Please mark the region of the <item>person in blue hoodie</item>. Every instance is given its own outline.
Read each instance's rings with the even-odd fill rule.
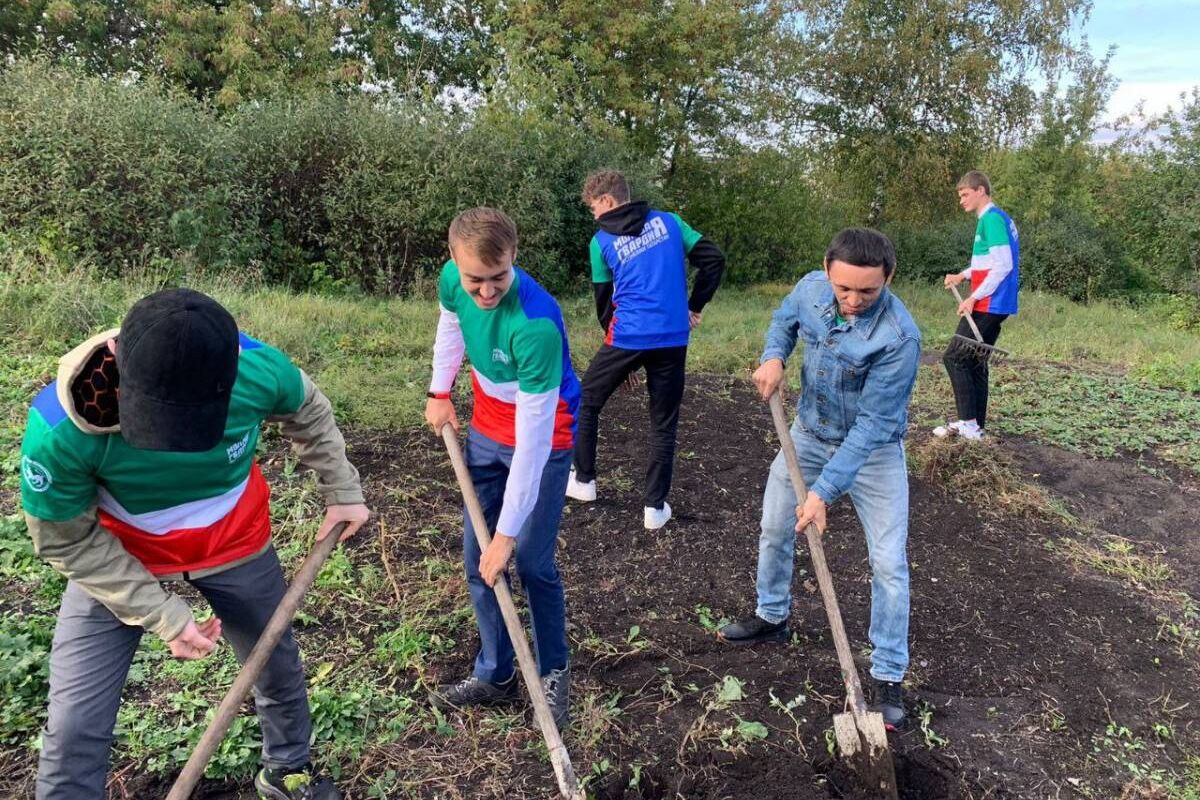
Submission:
[[[587,503],[596,499],[596,452],[600,412],[613,392],[625,382],[632,386],[635,371],[645,368],[651,427],[651,451],[644,490],[644,526],[651,531],[665,526],[672,514],[667,499],[671,484],[678,418],[685,382],[685,363],[690,330],[701,323],[703,309],[715,294],[725,267],[725,257],[717,245],[689,226],[677,214],[656,210],[643,201],[632,202],[628,184],[622,172],[607,168],[588,175],[581,194],[600,228],[589,244],[597,316],[606,338],[588,367],[583,382],[573,468],[568,483],[567,496]],[[687,263],[698,271],[689,297],[687,286]]]
[[[902,727],[906,715],[902,686],[909,659],[908,638],[910,591],[906,548],[909,513],[907,471],[904,446],[908,406],[918,369],[921,346],[920,331],[902,302],[889,288],[897,261],[892,243],[881,232],[864,228],[849,228],[838,233],[825,254],[824,269],[804,275],[773,315],[754,382],[763,399],[768,401],[784,381],[786,361],[803,342],[802,387],[791,435],[808,492],[801,497],[793,485],[781,450],[771,465],[763,498],[754,615],[721,628],[719,639],[733,645],[789,641],[795,537],[811,523],[825,533],[827,506],[843,495],[849,495],[866,535],[872,579],[869,637],[875,706],[889,726]]]

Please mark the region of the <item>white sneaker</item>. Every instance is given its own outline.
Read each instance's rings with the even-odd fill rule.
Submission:
[[[979,427],[977,423],[970,422],[961,424],[963,425],[958,429],[958,435],[965,440],[978,441],[984,438],[983,430]]]
[[[671,506],[665,502],[661,510],[650,507],[644,507],[644,527],[648,530],[656,530],[665,526],[672,516]]]
[[[597,488],[596,481],[582,482],[576,480],[576,474],[574,468],[569,473],[569,478],[565,493],[567,497],[583,502],[592,502],[596,500],[597,496]]]
[[[935,437],[940,438],[947,438],[954,435],[958,435],[965,424],[962,420],[957,420],[951,422],[946,425],[935,427],[932,432]]]

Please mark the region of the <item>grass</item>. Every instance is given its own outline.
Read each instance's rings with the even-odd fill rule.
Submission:
[[[543,758],[521,719],[474,713],[450,720],[429,710],[424,698],[431,660],[451,650],[472,625],[455,549],[459,520],[455,509],[431,508],[427,483],[390,473],[378,542],[340,553],[325,568],[299,620],[312,694],[318,753],[334,771],[352,764],[361,769],[367,797],[462,796],[458,786],[481,775],[501,794],[517,761]],[[1004,344],[1020,358],[995,370],[995,429],[1095,455],[1150,451],[1200,472],[1200,408],[1189,382],[1200,361],[1200,336],[1174,331],[1151,312],[1101,304],[1085,308],[1050,296],[1026,292],[1022,314],[1005,325]],[[15,500],[17,449],[30,399],[54,374],[58,356],[86,336],[116,324],[135,299],[181,276],[149,271],[116,281],[91,270],[27,261],[0,252],[0,668],[0,775],[0,792],[25,793],[34,753],[31,748],[44,715],[45,663],[62,579],[33,555]],[[403,431],[421,423],[437,304],[427,297],[405,299],[291,294],[234,277],[202,276],[186,281],[226,303],[247,332],[282,349],[311,374],[333,401],[341,421],[362,431]],[[228,649],[204,662],[176,663],[148,636],[135,659],[114,757],[118,775],[178,768],[237,668]],[[690,370],[748,377],[755,364],[770,317],[789,285],[722,289],[692,339]],[[961,485],[965,492],[986,488],[1004,514],[1074,523],[1056,498],[1017,480],[1009,462],[989,451],[933,441],[909,447],[913,469],[938,482],[969,474],[979,485]],[[676,686],[668,671],[660,683],[664,708],[686,692],[704,692],[703,713],[683,746],[703,740],[736,752],[757,744],[767,730],[760,721],[736,716],[735,677],[706,688]],[[577,688],[577,767],[598,777],[622,766],[604,762],[605,747],[623,735],[618,697],[585,675]],[[272,497],[278,548],[289,572],[307,550],[320,508],[311,483],[285,458]],[[1077,562],[1156,591],[1172,578],[1160,555],[1114,537],[1092,536],[1070,540]],[[896,290],[913,311],[930,350],[944,346],[954,325],[947,292],[900,283]],[[228,737],[209,774],[244,776],[257,764],[258,723],[247,716]],[[914,425],[930,425],[951,410],[949,385],[939,364],[921,368],[912,413]],[[576,368],[581,372],[602,338],[588,297],[563,301]],[[611,642],[581,631],[575,645],[617,658],[658,647],[636,627]],[[1196,638],[1193,614],[1164,618],[1160,635],[1183,646]],[[1198,800],[1199,768],[1174,777],[1172,798]],[[701,605],[693,610],[696,627],[710,630],[724,622]],[[281,458],[273,436],[267,435],[260,455]],[[798,714],[802,696],[779,708]]]

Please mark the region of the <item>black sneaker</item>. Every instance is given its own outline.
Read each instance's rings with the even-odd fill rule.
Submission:
[[[906,717],[903,686],[901,682],[882,681],[873,678],[874,692],[874,703],[871,710],[881,713],[886,727],[891,730],[899,730],[904,728]]]
[[[778,623],[769,623],[756,615],[747,620],[729,624],[721,628],[718,632],[718,639],[733,645],[746,645],[764,642],[787,642],[791,636],[786,619]]]
[[[441,685],[431,695],[432,704],[442,710],[459,709],[471,706],[490,706],[503,704],[515,701],[519,696],[517,680],[515,675],[504,683],[491,683],[473,675],[457,683]]]
[[[541,678],[544,694],[557,727],[561,732],[565,729],[569,720],[569,699],[570,693],[569,666],[558,669],[552,670]]]
[[[254,784],[259,798],[263,800],[341,800],[342,795],[329,778],[315,776],[311,763],[298,770],[278,770],[262,768],[255,779]]]

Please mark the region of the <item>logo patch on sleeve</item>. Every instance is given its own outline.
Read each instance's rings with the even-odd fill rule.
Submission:
[[[53,482],[52,476],[48,469],[38,462],[23,455],[21,462],[21,472],[22,478],[30,490],[38,493],[42,493],[48,490]]]

